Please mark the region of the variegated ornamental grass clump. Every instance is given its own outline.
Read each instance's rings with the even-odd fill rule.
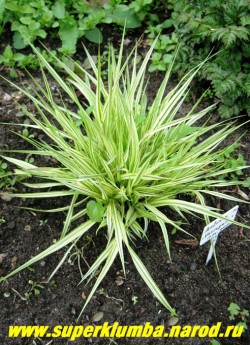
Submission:
[[[91,74],[78,65],[76,69],[82,73],[76,74],[60,61],[56,61],[69,76],[65,81],[36,50],[41,62],[44,87],[35,82],[40,91],[35,95],[26,90],[21,90],[35,104],[37,115],[23,109],[32,121],[31,127],[43,131],[52,143],[25,137],[34,147],[34,151],[27,151],[33,155],[54,157],[60,167],[37,166],[16,158],[4,157],[8,161],[14,163],[18,168],[15,173],[29,179],[24,185],[35,190],[31,193],[13,195],[17,197],[32,198],[51,198],[71,196],[71,204],[51,212],[67,211],[65,223],[57,242],[9,274],[5,279],[60,249],[67,246],[67,252],[53,273],[55,273],[80,238],[85,236],[93,226],[98,225],[97,235],[107,240],[106,247],[83,277],[82,281],[88,281],[98,270],[99,274],[86,301],[84,308],[88,303],[117,256],[119,256],[124,273],[125,269],[124,250],[128,251],[137,270],[156,298],[173,314],[176,314],[136,253],[136,244],[146,237],[148,221],[157,222],[161,229],[168,255],[170,256],[168,229],[176,228],[184,231],[177,222],[161,211],[162,206],[175,212],[179,219],[185,219],[185,214],[196,214],[208,221],[210,217],[222,218],[216,209],[206,205],[206,195],[237,201],[234,197],[219,193],[217,188],[238,184],[238,181],[220,181],[220,176],[235,169],[221,169],[221,162],[217,159],[224,150],[217,147],[236,129],[226,122],[197,127],[193,125],[215,106],[199,111],[194,110],[198,103],[186,114],[176,117],[189,89],[191,82],[201,65],[191,71],[165,96],[165,92],[170,74],[169,70],[157,92],[152,104],[147,104],[145,76],[147,65],[156,42],[151,47],[140,66],[136,65],[137,47],[133,50],[124,63],[123,41],[117,58],[111,46],[109,52],[107,81],[102,80],[100,57],[97,66],[86,50],[92,69]],[[52,75],[63,91],[73,102],[77,112],[65,106],[62,98],[60,105],[54,100],[50,85],[44,72],[44,67]],[[187,201],[185,195],[193,195],[199,202]],[[78,98],[79,92],[85,97],[83,102]],[[80,221],[80,225],[74,226],[75,221]],[[32,183],[32,177],[37,178]]]

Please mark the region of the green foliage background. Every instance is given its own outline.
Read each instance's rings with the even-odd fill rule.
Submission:
[[[16,49],[23,49],[31,42],[37,39],[52,38],[59,37],[63,46],[58,50],[68,53],[75,53],[77,40],[84,36],[90,41],[96,43],[102,42],[102,33],[98,26],[100,24],[116,24],[122,26],[126,25],[129,30],[140,26],[147,13],[153,5],[153,0],[133,1],[126,5],[126,1],[115,0],[107,1],[58,0],[54,1],[48,0],[36,0],[32,1],[24,0],[0,0],[0,34],[4,32],[5,25],[10,24],[10,28],[13,33],[13,47]]]
[[[182,74],[197,63],[204,60],[210,52],[219,53],[205,65],[200,74],[200,78],[211,81],[213,93],[220,101],[219,113],[225,118],[242,113],[246,113],[250,114],[250,102],[249,98],[250,92],[250,42],[249,38],[250,30],[250,3],[246,0],[226,0],[222,1],[210,0],[197,0],[193,1],[179,0],[170,0],[172,11],[172,18],[176,34],[181,42],[181,51],[178,58],[178,73]]]

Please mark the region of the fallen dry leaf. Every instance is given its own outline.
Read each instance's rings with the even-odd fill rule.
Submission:
[[[100,311],[98,312],[97,312],[93,315],[92,320],[94,322],[98,322],[103,318],[104,314],[104,313]]]
[[[12,96],[7,93],[4,93],[3,97],[1,99],[1,103],[4,104],[8,103],[12,100]]]
[[[2,263],[5,258],[6,258],[8,254],[6,253],[0,253],[0,265]]]
[[[13,269],[16,267],[17,257],[18,256],[14,256],[11,261],[12,270]]]
[[[199,243],[197,239],[183,239],[179,240],[175,240],[175,243],[183,245],[192,246],[198,246]]]
[[[242,191],[238,186],[237,189],[237,194],[239,195],[244,199],[249,201],[250,200],[247,194]]]
[[[4,201],[11,201],[12,197],[11,193],[7,193],[3,192],[4,193],[0,193],[1,199]]]
[[[115,281],[116,285],[119,286],[124,284],[124,280],[123,279],[121,276],[118,276]]]

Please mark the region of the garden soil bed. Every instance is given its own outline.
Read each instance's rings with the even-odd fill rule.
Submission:
[[[51,328],[56,325],[82,325],[93,324],[93,315],[103,311],[103,318],[95,324],[99,325],[106,321],[111,324],[117,321],[123,325],[139,325],[149,321],[154,325],[163,325],[168,329],[169,314],[155,299],[137,272],[130,257],[126,256],[127,275],[124,277],[119,259],[117,260],[99,287],[93,298],[78,321],[76,320],[95,279],[87,286],[77,284],[81,279],[79,267],[85,272],[104,247],[106,240],[104,231],[96,236],[94,229],[89,237],[78,244],[78,252],[73,250],[70,262],[66,261],[50,282],[46,281],[65,253],[65,249],[45,259],[11,278],[0,285],[0,345],[91,344],[129,344],[134,345],[173,344],[208,345],[212,342],[207,338],[165,339],[141,338],[129,339],[86,339],[80,338],[72,342],[65,338],[51,339],[8,338],[8,326],[13,325],[49,325]],[[150,223],[147,240],[136,243],[136,250],[157,283],[178,313],[180,325],[212,325],[222,321],[222,329],[241,320],[230,321],[227,308],[231,302],[237,303],[242,309],[250,309],[250,271],[249,258],[250,232],[232,225],[221,234],[217,246],[217,254],[222,280],[219,277],[214,260],[206,267],[205,263],[209,245],[200,247],[198,243],[204,226],[203,220],[191,218],[185,228],[198,240],[189,242],[191,238],[180,232],[170,237],[171,245],[172,263],[167,256],[160,230],[157,224]],[[57,238],[62,228],[65,214],[32,212],[19,207],[29,207],[45,209],[58,207],[69,202],[68,198],[61,200],[30,200],[1,198],[0,206],[0,276],[4,276],[12,270],[46,248]],[[0,122],[22,122],[23,118],[16,118],[17,107],[14,102],[14,89],[2,80],[0,84]],[[1,126],[0,131],[0,145],[2,149],[28,148],[27,143],[9,131],[15,127]],[[219,339],[222,345],[250,345],[249,329],[238,339]],[[240,141],[240,151],[250,164],[250,131]],[[250,210],[248,205],[241,204],[237,219],[241,222],[250,225]],[[151,80],[149,93],[158,89],[158,75]],[[226,211],[233,207],[234,203],[221,200],[219,206]],[[248,129],[246,125],[237,132],[238,136]],[[16,184],[15,188],[19,191],[23,189],[22,184]],[[9,94],[11,98],[3,101],[3,94]],[[249,189],[241,187],[245,194],[249,194]],[[235,136],[228,139],[227,145],[234,140]],[[33,106],[22,100],[29,108]]]

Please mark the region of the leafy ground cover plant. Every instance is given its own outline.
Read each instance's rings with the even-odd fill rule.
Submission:
[[[211,51],[220,53],[213,59],[208,62],[199,75],[199,80],[207,80],[211,81],[212,88],[214,95],[220,100],[219,112],[223,118],[228,118],[240,114],[250,114],[250,103],[249,99],[250,91],[250,74],[249,63],[250,51],[249,47],[250,31],[250,6],[248,0],[212,1],[201,0],[195,1],[177,0],[170,0],[167,5],[168,9],[172,10],[171,18],[164,22],[154,26],[150,31],[150,36],[158,29],[164,29],[166,24],[173,25],[174,33],[181,45],[180,53],[175,64],[175,70],[180,76],[185,73],[193,66],[204,60]],[[170,35],[161,35],[167,37],[169,42],[166,51],[162,51],[163,44],[159,44],[158,55],[159,59],[152,59],[151,69],[166,69],[174,54],[175,47],[175,43]],[[165,37],[164,42],[168,40]]]
[[[41,61],[44,88],[35,81],[34,94],[17,86],[34,104],[38,114],[33,114],[25,108],[21,109],[33,123],[24,126],[42,130],[52,143],[26,136],[22,137],[35,147],[28,154],[53,157],[58,163],[58,167],[38,166],[20,159],[3,156],[4,159],[16,165],[15,174],[29,180],[23,184],[35,192],[13,194],[12,197],[39,198],[72,197],[70,205],[49,211],[54,212],[67,211],[67,216],[59,240],[2,279],[3,280],[62,248],[67,247],[66,253],[51,276],[57,271],[79,239],[85,236],[93,226],[98,225],[97,235],[107,240],[106,247],[83,277],[82,281],[89,281],[98,270],[99,274],[86,301],[84,308],[88,303],[117,256],[119,256],[125,276],[124,250],[128,251],[137,270],[156,298],[174,315],[175,312],[153,279],[136,252],[136,243],[147,237],[148,221],[159,223],[167,253],[170,258],[170,246],[167,229],[175,228],[181,231],[186,231],[180,225],[180,219],[186,220],[186,215],[200,215],[208,222],[210,217],[224,219],[215,208],[206,205],[206,196],[210,195],[235,201],[239,199],[216,191],[221,187],[239,184],[236,180],[224,181],[220,180],[220,176],[245,167],[224,168],[219,158],[227,148],[221,149],[217,148],[235,129],[232,123],[226,122],[219,124],[195,126],[195,122],[201,119],[214,108],[214,104],[200,111],[195,110],[200,100],[185,114],[176,116],[180,110],[194,77],[202,66],[202,64],[193,69],[165,96],[165,90],[169,80],[171,68],[166,74],[151,105],[147,102],[145,77],[147,66],[157,40],[155,41],[139,67],[137,63],[137,46],[124,61],[122,42],[118,56],[111,45],[109,49],[107,80],[102,81],[101,58],[99,54],[97,65],[86,49],[87,55],[92,68],[92,75],[78,64],[83,79],[58,59],[57,62],[68,75],[66,81],[59,75],[36,49],[34,49]],[[76,107],[75,111],[66,107],[62,96],[61,104],[55,101],[44,68],[51,74]],[[175,212],[177,221],[161,211],[162,206]],[[200,202],[188,201],[187,195]],[[79,97],[79,93],[85,98],[83,102]],[[27,153],[24,149],[15,153]],[[80,220],[80,225],[73,225]]]
[[[16,182],[12,172],[8,168],[8,164],[5,162],[1,160],[0,161],[0,188],[3,189],[8,189],[14,186],[15,182]]]
[[[236,154],[236,152],[235,152],[238,147],[237,143],[233,143],[235,144],[228,146],[228,147],[219,158],[217,159],[221,161],[222,165],[225,169],[230,168],[246,166],[246,162],[242,154],[240,153]],[[221,176],[221,178],[226,178],[230,179],[231,178],[234,180],[238,179],[238,177],[243,176],[243,170],[239,169],[235,171],[236,172],[226,174],[225,176]],[[243,183],[245,187],[248,181],[247,180]]]
[[[11,32],[12,46],[8,45],[0,57],[0,63],[9,69],[11,78],[15,78],[19,76],[19,69],[27,68],[32,69],[38,69],[36,54],[31,54],[23,53],[22,49],[28,47],[30,43],[38,40],[47,39],[58,40],[61,45],[53,52],[61,59],[65,58],[65,54],[74,54],[76,51],[77,43],[82,37],[91,42],[99,44],[103,41],[103,37],[101,25],[112,25],[129,29],[138,28],[149,14],[151,10],[153,11],[159,7],[161,1],[143,0],[135,0],[128,3],[118,0],[85,1],[79,0],[73,2],[66,0],[36,0],[32,1],[24,0],[0,0],[0,37],[7,32]],[[53,62],[53,57],[42,50],[42,53],[48,62]]]
[[[107,24],[114,24],[123,27],[125,24],[128,29],[136,28],[140,26],[145,17],[151,9],[155,7],[159,3],[151,0],[136,0],[128,3],[118,0],[86,1],[78,0],[73,2],[66,0],[58,0],[54,1],[48,0],[35,0],[31,1],[25,0],[0,0],[0,36],[4,31],[6,26],[9,25],[13,34],[13,45],[15,49],[22,49],[37,39],[43,39],[47,37],[59,37],[62,44],[60,50],[66,53],[75,53],[77,40],[83,36],[90,41],[96,43],[102,42],[103,37],[100,28],[97,26],[102,23]]]
[[[18,71],[19,68],[23,69],[27,68],[32,69],[37,69],[40,65],[36,55],[31,53],[29,54],[15,53],[11,47],[10,45],[7,45],[2,55],[0,55],[0,64],[9,67],[9,73],[11,78],[15,78],[19,76]],[[48,62],[53,62],[53,55],[48,53],[44,50],[41,52]],[[53,54],[56,54],[56,51],[54,51]]]

